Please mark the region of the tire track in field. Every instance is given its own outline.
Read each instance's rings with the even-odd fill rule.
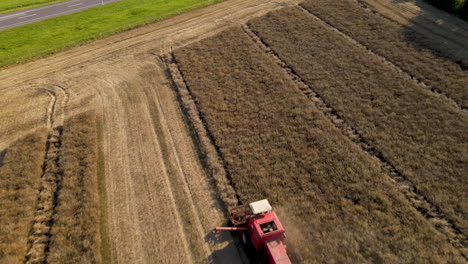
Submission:
[[[166,131],[162,131],[160,133],[154,129],[154,133],[159,146],[160,151],[158,152],[159,160],[164,161],[160,164],[163,167],[161,175],[162,174],[165,185],[168,190],[168,195],[170,202],[172,208],[175,216],[174,220],[177,224],[177,232],[179,233],[187,259],[190,263],[195,263],[196,257],[194,253],[194,248],[192,248],[193,236],[187,236],[192,232],[187,232],[186,228],[191,228],[183,223],[191,220],[186,219],[182,216],[183,212],[183,207],[178,206],[177,188],[181,186],[177,186],[177,180],[173,179],[174,176],[171,172],[171,163],[165,155],[168,153],[163,153],[163,151],[167,145],[167,141],[166,135],[164,135]],[[160,113],[158,123],[161,127],[165,127],[167,125],[160,108],[159,100],[157,103],[156,101],[157,111]],[[192,196],[187,195],[186,197],[189,201]],[[144,105],[150,105],[147,101]],[[199,227],[196,231],[200,232]],[[152,204],[156,204],[154,201]],[[203,234],[200,235],[203,237]]]
[[[53,117],[57,100],[57,96],[55,92],[51,90],[47,89],[40,89],[46,92],[50,97],[50,102],[46,112],[46,125],[48,128],[52,128],[53,124]]]
[[[193,217],[197,231],[202,241],[205,235],[206,231],[203,225],[202,226],[201,218],[199,214],[194,201],[192,192],[189,186],[187,177],[182,167],[181,163],[177,149],[175,145],[173,137],[169,129],[167,120],[164,113],[158,89],[154,89],[155,95],[155,105],[159,114],[159,124],[162,130],[161,136],[165,138],[165,142],[161,142],[161,144],[168,143],[170,152],[173,159],[168,160],[168,164],[174,166],[177,171],[177,175],[182,183],[182,188],[185,195],[190,208],[190,213],[195,217]],[[210,248],[203,242],[202,246],[205,253],[207,256],[211,252]],[[170,162],[173,160],[174,162]]]
[[[104,220],[108,222],[109,243],[113,244],[112,229],[112,221],[119,221],[124,218],[118,212],[124,211],[128,214],[133,216],[137,215],[137,208],[129,205],[133,204],[134,197],[127,194],[133,186],[128,178],[119,178],[119,182],[124,183],[116,187],[110,179],[112,175],[111,167],[104,165],[104,178],[107,204],[106,205],[108,218]],[[128,139],[126,135],[119,135],[125,123],[123,120],[126,116],[122,106],[123,104],[122,99],[116,93],[115,89],[103,89],[99,86],[94,89],[100,102],[99,106],[101,108],[103,127],[106,125],[107,120],[117,120],[119,127],[115,128],[112,134],[108,131],[103,130],[103,140],[102,145],[104,160],[108,158],[108,153],[111,153],[110,146],[116,142],[109,143],[110,139],[118,137],[120,142],[127,146]],[[143,233],[138,225],[134,226],[125,226],[121,225],[124,231],[118,233],[128,232],[129,235],[124,238],[119,237],[115,240],[119,241],[126,240],[128,251],[122,253],[133,258],[135,253],[139,255],[140,243]],[[123,252],[110,245],[110,263],[119,263],[119,252]],[[114,189],[119,189],[119,193],[124,193],[124,199],[129,203],[117,208],[114,203],[118,203],[122,197],[116,197],[112,196]],[[126,175],[130,174],[130,166],[124,166],[116,169],[120,172],[124,172]],[[110,111],[106,111],[105,105],[106,101],[111,101],[115,108]],[[112,87],[112,83],[105,79],[103,79],[106,84]],[[140,258],[134,258],[141,262],[144,256],[140,253]],[[152,200],[153,196],[149,196],[148,200]],[[126,164],[122,160],[119,164]],[[138,220],[133,219],[135,223]]]
[[[373,146],[354,128],[346,123],[345,119],[334,109],[321,98],[301,77],[268,46],[247,24],[242,27],[246,33],[258,46],[263,51],[279,66],[283,69],[286,74],[294,81],[299,89],[306,97],[310,99],[315,106],[347,137],[353,142],[360,146],[362,150],[378,163],[382,170],[409,201],[415,209],[433,225],[435,229],[444,234],[453,246],[468,260],[468,240],[457,226],[445,216],[443,214],[438,207],[433,204],[429,199],[420,193],[415,185],[401,172],[387,160],[380,151]]]
[[[56,212],[57,202],[58,195],[60,191],[63,172],[60,166],[60,153],[62,145],[62,140],[65,104],[66,105],[68,101],[68,94],[64,88],[56,84],[52,88],[40,89],[46,92],[50,95],[51,99],[47,112],[46,125],[50,129],[46,142],[44,162],[42,166],[41,184],[36,203],[36,210],[28,238],[27,244],[27,250],[23,262],[26,263],[47,263],[47,257],[49,250],[50,239],[52,235],[51,230],[54,223],[54,216]],[[58,110],[60,110],[60,115],[58,116]]]
[[[55,84],[54,83],[53,88],[56,92],[56,96],[58,99],[56,105],[55,110],[59,110],[61,112],[54,111],[54,114],[59,116],[55,116],[54,120],[59,126],[63,126],[65,119],[65,110],[67,103],[68,105],[69,98],[69,94],[68,90],[59,84]]]
[[[402,75],[407,78],[408,78],[424,89],[430,91],[448,104],[454,106],[455,108],[463,113],[468,114],[468,108],[459,104],[453,99],[436,87],[427,84],[422,80],[410,73],[405,71],[400,67],[396,65],[384,56],[381,55],[375,52],[364,44],[348,35],[333,25],[326,21],[321,19],[310,11],[306,9],[300,5],[297,5],[298,9],[304,12],[310,16],[315,20],[321,24],[344,38],[358,47],[362,49],[372,56],[377,57],[381,62],[395,70]]]

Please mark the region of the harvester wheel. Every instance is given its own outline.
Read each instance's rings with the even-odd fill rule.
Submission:
[[[240,234],[240,238],[242,246],[244,249],[248,257],[251,264],[258,264],[260,263],[260,259],[254,247],[249,234],[248,232],[241,232]]]

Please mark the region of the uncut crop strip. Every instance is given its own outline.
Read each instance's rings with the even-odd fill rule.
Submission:
[[[378,164],[347,138],[305,97],[292,80],[238,27],[176,51],[177,64],[187,88],[190,92],[198,110],[213,138],[213,142],[221,153],[238,195],[244,204],[257,199],[268,198],[282,214],[280,219],[292,225],[299,234],[292,232],[288,238],[290,253],[293,260],[319,262],[336,261],[347,262],[351,260],[359,262],[413,262],[417,259],[436,259],[450,261],[462,261],[459,253],[415,210],[382,172]]]
[[[331,106],[324,102],[320,96],[314,92],[312,88],[303,81],[285,62],[281,60],[275,52],[269,47],[246,25],[242,28],[259,46],[262,50],[272,58],[291,78],[305,95],[324,113],[326,117],[350,139],[357,144],[374,159],[378,161],[381,168],[392,180],[403,193],[413,206],[417,210],[432,223],[434,227],[442,233],[446,235],[452,245],[461,251],[464,256],[468,258],[468,251],[465,246],[468,242],[466,238],[459,229],[455,226],[442,215],[439,209],[434,205],[425,197],[417,192],[415,185],[410,181],[390,163],[386,160],[380,152],[372,146],[367,141],[357,130],[347,124],[345,120]]]
[[[182,111],[185,115],[185,121],[190,130],[190,135],[195,143],[195,148],[207,174],[214,179],[215,185],[215,190],[218,197],[220,197],[223,204],[225,217],[228,217],[227,210],[239,205],[239,197],[233,187],[232,179],[229,174],[222,154],[217,146],[213,144],[214,140],[213,136],[210,132],[202,115],[197,108],[193,96],[187,86],[178,66],[173,50],[171,48],[171,52],[167,55],[160,57],[160,61],[164,64],[166,76],[175,92]],[[240,244],[236,244],[239,255],[243,263],[248,262],[248,258],[242,251]]]
[[[468,37],[468,32],[464,31],[460,32],[459,29],[463,29],[467,23],[458,18],[434,7],[428,7],[433,10],[426,10],[423,12],[420,11],[427,8],[429,4],[423,4],[420,9],[418,6],[422,1],[416,1],[411,3],[415,6],[410,7],[405,4],[395,4],[388,0],[381,1],[369,0],[355,0],[363,8],[367,11],[401,25],[406,29],[408,33],[413,31],[422,32],[428,36],[435,36],[440,39],[431,39],[434,41],[423,43],[451,58],[454,62],[458,64],[465,70],[468,65],[468,58],[466,52],[467,47],[463,40]],[[448,31],[455,31],[461,38],[456,37]],[[438,19],[443,19],[444,23],[440,24],[436,23]],[[447,21],[449,25],[444,25]]]
[[[313,89],[309,86],[283,61],[247,26],[243,28],[269,54],[273,55],[278,64],[285,68],[294,80],[298,81],[302,91],[315,102],[318,103],[318,107],[324,110],[327,116],[352,140],[360,145],[367,152],[372,156],[381,162],[381,166],[387,174],[391,177],[418,211],[433,223],[434,227],[447,236],[451,243],[455,247],[460,250],[463,255],[468,259],[468,240],[458,227],[456,227],[452,221],[448,220],[438,207],[431,203],[429,199],[423,195],[417,192],[416,186],[404,175],[388,162],[379,150],[369,144],[365,138],[355,129],[349,126],[339,114],[322,100],[317,94],[313,92]],[[300,6],[297,7],[302,10],[324,25],[329,27],[340,35],[369,53],[370,55],[378,57],[383,63],[393,68],[398,72],[404,74],[418,84],[427,87],[427,85],[404,71],[385,58],[379,55],[326,22],[322,20],[309,11]],[[442,100],[447,100],[451,103],[459,107],[452,99],[448,98],[444,95]]]
[[[302,10],[306,13],[311,16],[319,22],[322,23],[340,35],[361,48],[371,55],[377,57],[385,64],[391,67],[398,72],[412,80],[417,84],[424,88],[429,88],[429,85],[425,83],[411,74],[405,71],[398,66],[394,64],[385,57],[381,56],[360,42],[354,39],[347,35],[339,29],[335,27],[327,22],[321,19],[312,13],[308,10],[304,8],[299,5],[298,8]],[[433,87],[429,90],[440,96],[441,100],[445,100],[449,104],[454,106],[460,110],[467,110],[461,106],[455,101],[439,90]]]
[[[407,73],[426,85],[434,92],[443,94],[452,99],[459,105],[459,108],[466,110],[468,107],[468,96],[466,92],[466,87],[468,87],[468,76],[461,66],[455,63],[437,56],[422,43],[431,41],[415,32],[411,32],[411,34],[405,34],[405,28],[397,24],[371,12],[367,12],[355,2],[351,0],[338,1],[328,0],[323,1],[305,1],[300,4],[310,12],[342,31],[370,49],[375,53],[387,59]],[[353,24],[348,22],[353,20]]]
[[[97,146],[96,117],[93,112],[87,112],[71,117],[65,121],[63,126],[59,165],[61,172],[60,192],[57,193],[55,212],[52,219],[49,248],[47,256],[47,262],[54,263],[101,263],[100,252],[99,198],[96,162],[97,154]]]
[[[183,78],[175,58],[173,51],[171,49],[171,53],[162,59],[166,67],[166,74],[171,83],[172,88],[177,92],[179,102],[185,115],[191,120],[187,122],[191,130],[191,134],[193,139],[196,143],[198,153],[202,158],[205,168],[209,168],[208,173],[216,180],[216,187],[219,195],[227,208],[231,208],[239,205],[239,198],[233,187],[232,179],[228,173],[225,162],[217,146],[213,144],[214,140],[213,136],[209,131],[207,127],[206,121],[203,120],[203,116],[199,111],[196,106],[191,93],[188,89],[184,79]]]
[[[41,166],[43,163],[47,131],[46,129],[40,129],[14,142],[6,151],[2,151],[5,155],[3,160],[0,164],[0,227],[0,263],[21,263],[27,250],[27,242],[29,230],[34,218],[35,203],[41,182],[41,175],[42,171]]]
[[[378,58],[369,54],[300,10],[291,8],[271,13],[264,18],[251,21],[250,26],[278,55],[286,63],[326,102],[331,106],[372,145],[376,147],[395,168],[413,182],[419,192],[431,201],[463,232],[466,222],[454,211],[463,209],[466,204],[463,193],[465,188],[463,177],[468,157],[464,145],[467,141],[465,132],[468,123],[464,114],[452,109],[437,97],[420,88],[410,80],[403,78],[398,72],[382,63]],[[433,161],[435,156],[442,161]],[[333,43],[333,48],[327,43]]]

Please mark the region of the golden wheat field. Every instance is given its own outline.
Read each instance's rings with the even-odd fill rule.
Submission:
[[[227,0],[216,4],[105,38],[37,60],[0,69],[0,263],[257,263],[257,259],[241,245],[239,237],[228,232],[212,233],[214,227],[227,225],[229,208],[266,198],[271,202],[286,230],[287,251],[292,263],[468,263],[468,45],[468,23],[437,10],[420,1],[333,0]]]

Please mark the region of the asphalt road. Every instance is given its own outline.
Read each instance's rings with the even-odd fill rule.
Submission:
[[[27,24],[35,22],[76,12],[113,2],[119,1],[121,0],[73,0],[64,2],[28,9],[18,11],[4,14],[0,14],[0,30],[16,27]]]

